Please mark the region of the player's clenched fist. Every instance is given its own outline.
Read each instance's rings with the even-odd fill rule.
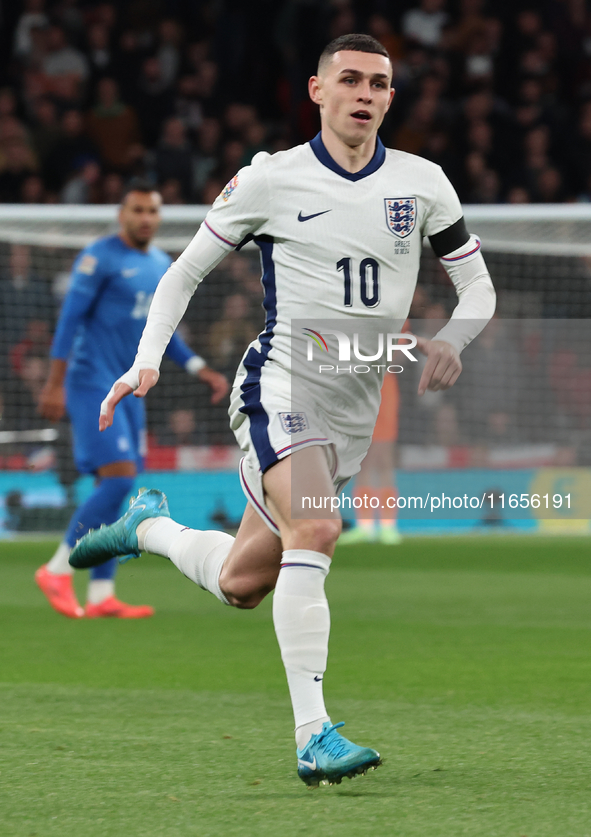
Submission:
[[[436,391],[447,389],[454,385],[462,370],[462,366],[458,352],[451,344],[441,340],[432,340],[422,337],[417,337],[417,348],[428,357],[420,379],[417,393],[422,396],[426,390]]]
[[[140,369],[132,368],[117,380],[101,404],[99,420],[99,430],[103,431],[112,425],[115,407],[123,398],[133,392],[136,397],[144,397],[151,388],[158,382],[159,372],[148,368]]]

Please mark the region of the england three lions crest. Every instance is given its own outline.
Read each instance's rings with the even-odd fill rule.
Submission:
[[[302,432],[309,429],[309,424],[305,412],[297,412],[289,413],[280,411],[279,416],[283,431],[287,434],[294,434]]]
[[[415,228],[417,212],[417,199],[414,197],[407,197],[403,198],[396,198],[384,199],[387,224],[390,231],[398,238],[403,239],[409,236]]]

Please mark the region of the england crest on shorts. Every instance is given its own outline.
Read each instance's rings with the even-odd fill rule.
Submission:
[[[282,427],[285,433],[289,434],[293,434],[305,431],[310,427],[305,413],[301,412],[295,412],[289,413],[280,411],[279,416]]]
[[[409,236],[415,228],[417,211],[417,199],[414,197],[407,197],[403,198],[394,198],[384,199],[387,224],[390,231],[398,238],[403,239]]]

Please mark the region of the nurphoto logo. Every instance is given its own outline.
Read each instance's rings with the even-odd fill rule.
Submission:
[[[363,347],[361,346],[359,333],[355,333],[351,336],[340,330],[325,330],[321,333],[305,326],[302,330],[307,338],[306,360],[314,363],[315,355],[328,355],[327,360],[333,360],[339,363],[350,363],[352,359],[363,363],[346,366],[324,363],[319,365],[318,370],[320,374],[329,372],[367,374],[373,368],[379,372],[383,370],[393,374],[398,374],[405,370],[403,366],[392,361],[405,359],[415,363],[419,360],[410,351],[417,346],[417,339],[414,335],[402,333],[380,333],[372,335],[373,346],[368,346],[368,336],[363,334]],[[336,353],[333,341],[328,342],[327,337],[336,337]],[[375,361],[383,361],[377,365]]]

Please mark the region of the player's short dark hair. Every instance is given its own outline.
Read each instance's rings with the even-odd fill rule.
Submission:
[[[151,193],[159,190],[147,178],[139,177],[134,177],[129,180],[124,189],[121,200],[121,204],[124,204],[127,197],[131,192]]]
[[[390,60],[389,54],[385,47],[375,38],[366,34],[346,34],[338,37],[330,42],[325,48],[320,56],[318,64],[318,74],[332,58],[335,53],[344,50],[378,54],[382,55]]]

